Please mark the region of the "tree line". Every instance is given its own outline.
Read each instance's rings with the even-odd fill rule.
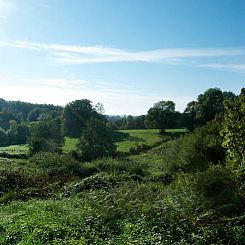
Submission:
[[[215,118],[216,116],[221,115],[224,111],[224,101],[229,100],[234,100],[236,96],[233,92],[222,91],[218,88],[210,88],[202,94],[198,95],[197,100],[189,102],[186,107],[183,113],[179,112],[175,110],[175,103],[172,101],[160,101],[154,104],[148,111],[146,115],[136,116],[112,116],[108,117],[111,126],[116,129],[137,129],[154,128],[158,128],[162,134],[166,128],[186,128],[192,131],[197,127],[201,126]]]
[[[0,146],[8,145],[29,143],[30,149],[30,155],[40,151],[61,152],[61,147],[64,143],[64,136],[68,137],[79,138],[79,143],[74,154],[77,158],[84,160],[89,160],[103,156],[110,156],[114,155],[116,149],[111,136],[114,129],[134,129],[155,128],[159,129],[159,134],[164,134],[166,128],[186,128],[192,131],[197,127],[204,125],[209,121],[215,118],[223,116],[225,105],[233,102],[237,97],[233,92],[223,92],[218,88],[211,88],[198,96],[196,101],[191,101],[187,106],[183,113],[181,113],[175,110],[175,103],[172,101],[160,101],[155,103],[148,111],[146,115],[136,116],[108,116],[104,115],[104,109],[102,104],[93,105],[92,102],[86,99],[77,100],[67,104],[65,107],[41,104],[34,104],[17,101],[6,101],[0,98]]]

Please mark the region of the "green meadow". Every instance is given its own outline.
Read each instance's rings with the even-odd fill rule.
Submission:
[[[117,131],[119,135],[122,134],[121,137],[116,138],[115,142],[117,147],[118,152],[129,152],[131,148],[136,147],[142,145],[152,146],[162,141],[164,137],[159,136],[159,130],[157,129],[138,129],[136,130],[119,130]],[[167,129],[166,132],[168,136],[175,135],[173,134],[185,133],[187,129]]]
[[[0,154],[2,153],[6,153],[12,155],[16,155],[20,154],[27,155],[28,153],[29,148],[27,144],[23,144],[25,145],[13,145],[4,147],[0,147]]]

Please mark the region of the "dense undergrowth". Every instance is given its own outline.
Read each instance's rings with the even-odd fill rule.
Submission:
[[[72,158],[71,154],[40,153],[18,163],[12,160],[1,159],[0,178],[0,244],[6,245],[11,244],[179,244],[245,244],[245,188],[245,172],[241,165],[238,172],[226,164],[225,151],[221,144],[222,140],[219,133],[221,127],[219,121],[213,121],[189,134],[184,135],[178,138],[169,140],[145,152],[140,151],[135,155],[118,158],[104,158],[90,162],[80,162]]]

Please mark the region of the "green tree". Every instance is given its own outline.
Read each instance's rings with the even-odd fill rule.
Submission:
[[[7,143],[7,136],[5,131],[3,131],[5,130],[0,127],[0,146],[5,146]]]
[[[146,128],[144,123],[145,119],[145,115],[142,115],[134,117],[135,127],[137,129],[145,129]]]
[[[87,124],[87,128],[82,131],[82,136],[81,134],[80,142],[77,147],[78,155],[80,156],[82,160],[88,161],[99,158],[105,156],[113,156],[115,152],[116,148],[112,141],[111,137],[110,136],[109,128],[106,127],[106,123],[105,122],[95,118],[92,118]]]
[[[223,92],[218,88],[210,88],[203,93],[198,96],[197,101],[193,101],[187,104],[187,106],[184,112],[187,122],[187,128],[191,131],[193,131],[195,127],[204,125],[205,124],[209,121],[213,120],[217,116],[221,116],[223,115],[224,107],[224,101],[227,100],[232,100],[236,97],[234,93],[225,91]]]
[[[232,101],[233,100],[226,100],[225,103],[224,119],[223,124],[223,129],[221,132],[224,140],[222,145],[227,148],[228,160],[236,166],[242,166],[244,169],[245,159],[245,88],[243,88],[240,95]]]
[[[81,100],[77,100],[67,104],[63,111],[62,116],[62,123],[63,131],[64,135],[72,137],[80,137],[82,132],[87,126],[87,122],[93,118],[103,118],[103,116],[97,112],[95,108],[92,106],[91,101],[87,100],[88,99],[85,99]]]
[[[188,103],[186,108],[184,112],[185,117],[186,121],[186,125],[187,129],[191,131],[192,132],[194,130],[195,126],[195,122],[197,111],[197,101],[192,101]]]
[[[4,109],[0,112],[0,128],[1,126],[4,130],[8,130],[10,127],[10,122],[11,120],[15,120],[15,118],[14,114],[9,111],[10,110]]]
[[[148,128],[156,128],[160,129],[160,134],[161,134],[165,133],[165,129],[168,128],[172,127],[172,126],[175,121],[175,114],[176,116],[175,108],[175,103],[171,101],[160,101],[156,103],[155,103],[153,107],[148,110],[148,113],[147,113],[145,122]]]
[[[198,125],[203,125],[208,121],[214,119],[217,114],[222,112],[223,110],[223,94],[221,90],[217,88],[210,88],[202,94],[199,95],[197,99],[197,107],[196,120]]]
[[[27,142],[27,138],[29,135],[29,131],[28,126],[23,123],[18,124],[15,120],[11,120],[10,123],[10,128],[7,132],[8,144],[11,145],[20,144],[24,144]]]
[[[45,120],[47,121],[33,122],[30,125],[30,136],[28,140],[28,142],[30,146],[30,153],[33,154],[37,152],[58,152],[60,151],[60,147],[63,143],[63,138],[61,130],[60,123],[58,120]]]

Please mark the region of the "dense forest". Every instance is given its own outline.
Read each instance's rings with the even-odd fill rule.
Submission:
[[[158,101],[149,109],[145,115],[133,116],[104,115],[104,109],[102,104],[93,105],[91,101],[84,99],[73,101],[63,107],[59,106],[0,100],[0,244],[157,244],[245,244],[245,205],[245,88],[237,95],[228,91],[222,91],[218,88],[210,88],[198,96],[196,100],[188,103],[184,112],[177,112],[173,101]],[[130,132],[143,132],[149,135],[155,133],[156,141],[148,144],[146,138],[141,141],[136,136],[130,136]],[[120,151],[118,146],[127,139],[136,144],[127,151]],[[26,147],[26,152],[8,152],[9,147]],[[71,147],[68,143],[74,142]]]

